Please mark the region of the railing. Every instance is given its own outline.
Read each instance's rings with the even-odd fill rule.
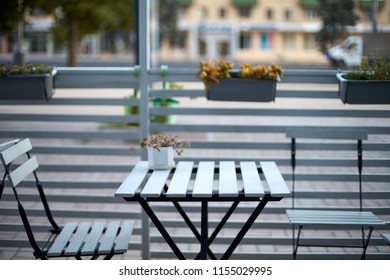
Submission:
[[[286,127],[365,127],[369,134],[369,139],[363,143],[364,155],[363,181],[364,207],[381,216],[387,223],[386,227],[375,229],[366,258],[390,259],[390,248],[380,237],[381,232],[389,231],[390,201],[390,159],[390,106],[357,106],[343,105],[337,97],[336,72],[331,70],[286,70],[284,80],[278,84],[276,103],[255,103],[206,101],[204,87],[196,77],[196,69],[169,69],[167,75],[161,77],[159,69],[152,69],[148,74],[150,92],[140,95],[141,99],[123,98],[133,93],[143,78],[135,76],[133,68],[92,69],[88,68],[59,68],[55,83],[57,91],[53,99],[44,105],[39,103],[0,101],[0,142],[16,138],[30,137],[41,165],[41,179],[44,183],[55,216],[65,220],[69,218],[132,218],[137,220],[137,228],[130,249],[137,257],[166,258],[174,257],[152,225],[150,231],[139,207],[116,198],[112,195],[137,160],[146,156],[138,147],[139,140],[150,131],[171,132],[191,141],[191,148],[185,150],[182,160],[237,160],[242,159],[275,160],[280,167],[285,179],[290,183],[291,177],[289,142],[285,135]],[[303,207],[331,207],[335,209],[357,209],[358,203],[357,174],[355,170],[355,146],[350,143],[319,142],[308,140],[298,144],[302,155],[297,161],[302,168],[296,172],[297,188],[302,199],[296,202]],[[284,212],[291,206],[291,200],[285,198],[281,203],[268,207],[235,253],[234,258],[273,259],[291,259],[291,229]],[[29,247],[26,237],[18,233],[22,228],[11,192],[7,186],[0,202],[0,247]],[[197,253],[196,239],[187,231],[183,221],[177,218],[173,207],[157,204],[157,208],[165,224],[172,229],[174,237],[190,256]],[[341,229],[329,236],[324,232],[317,233],[318,242],[329,242],[333,244],[356,244],[360,239],[360,233]],[[301,258],[359,258],[360,252],[319,249],[313,252],[302,250]],[[246,216],[247,210],[244,205],[215,244],[216,251],[231,239],[236,229]],[[153,107],[150,98],[174,98],[180,102],[179,107]],[[25,195],[31,202],[31,209],[36,219],[35,228],[39,231],[46,230],[40,219],[42,214],[35,205],[33,193]],[[211,206],[215,214],[211,224],[215,226],[226,205],[222,203]],[[160,115],[176,115],[176,121],[172,123],[149,122]],[[198,221],[199,205],[189,204],[184,206],[194,220]],[[140,115],[125,115],[124,106],[139,107]],[[176,83],[184,88],[163,89],[162,83]],[[139,104],[148,104],[148,109]]]

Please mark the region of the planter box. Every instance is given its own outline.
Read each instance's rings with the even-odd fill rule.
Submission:
[[[346,104],[390,104],[390,81],[383,81],[355,80],[347,80],[342,77],[343,73],[337,73],[337,78],[339,81],[339,97],[345,105]]]
[[[22,75],[9,76],[5,78],[0,78],[0,99],[7,100],[45,100],[47,101],[53,97],[54,91],[54,77],[56,73],[56,69],[50,74],[44,74]]]
[[[174,151],[172,147],[166,147],[160,148],[160,151],[157,150],[149,147],[147,148],[148,154],[149,169],[159,170],[163,170],[170,169],[175,166],[174,159]]]
[[[211,100],[228,101],[258,102],[272,102],[275,100],[276,92],[276,84],[277,80],[267,79],[262,80],[258,79],[250,79],[231,78],[227,79],[220,79],[220,83],[217,85],[212,83],[207,91],[207,99]]]

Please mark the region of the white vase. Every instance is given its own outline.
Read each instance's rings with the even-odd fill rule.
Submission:
[[[174,159],[174,151],[172,147],[166,147],[160,148],[160,151],[157,150],[152,148],[148,147],[148,154],[149,168],[154,169],[169,169],[175,166]]]

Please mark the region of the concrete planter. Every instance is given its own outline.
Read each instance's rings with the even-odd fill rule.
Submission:
[[[174,159],[174,151],[172,147],[164,147],[160,148],[160,151],[157,150],[150,147],[147,148],[148,153],[148,157],[149,165],[150,169],[159,170],[169,169],[175,166]]]
[[[51,99],[54,93],[54,77],[56,73],[56,69],[50,74],[43,74],[21,75],[9,76],[5,78],[0,78],[0,99],[7,100],[43,100],[47,101]]]
[[[220,83],[217,85],[212,83],[207,91],[207,100],[232,101],[255,102],[271,102],[275,101],[276,91],[276,84],[277,80],[269,79],[250,79],[231,78],[227,79],[220,79]]]
[[[390,104],[390,81],[384,80],[375,80],[371,81],[367,80],[348,80],[343,78],[341,73],[337,73],[336,75],[339,82],[339,97],[344,104]]]

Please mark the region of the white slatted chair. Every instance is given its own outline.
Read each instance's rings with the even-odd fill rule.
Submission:
[[[370,211],[363,211],[362,186],[362,178],[363,156],[362,140],[368,138],[367,131],[360,129],[326,129],[322,128],[314,129],[298,128],[296,129],[287,129],[286,136],[291,138],[291,155],[292,177],[292,209],[287,210],[286,213],[293,228],[293,257],[296,259],[299,246],[309,246],[327,247],[331,245],[324,245],[305,243],[300,240],[301,234],[304,228],[318,228],[332,230],[338,227],[344,227],[354,229],[361,229],[362,233],[362,245],[348,245],[333,246],[336,247],[353,247],[362,248],[361,260],[366,258],[366,252],[374,227],[384,225],[384,223],[380,218]],[[359,178],[358,187],[359,185],[359,197],[360,209],[356,211],[343,210],[345,211],[326,210],[296,209],[294,204],[295,196],[295,179],[296,157],[296,138],[325,139],[337,139],[357,141],[357,166]],[[298,226],[298,233],[295,239],[295,226]],[[365,233],[365,228],[369,229],[366,236]]]
[[[62,258],[72,257],[79,259],[86,257],[93,259],[101,257],[105,259],[111,259],[114,255],[126,253],[133,228],[133,221],[129,220],[117,221],[77,222],[71,222],[61,226],[57,225],[51,212],[42,185],[38,179],[37,172],[38,162],[36,157],[29,154],[32,148],[31,142],[28,138],[21,141],[15,140],[0,145],[0,158],[5,170],[5,172],[0,189],[0,196],[7,178],[12,188],[18,205],[18,209],[30,243],[34,251],[34,256],[39,259]],[[42,204],[51,227],[50,231],[51,235],[44,246],[40,247],[35,237],[25,208],[22,201],[22,196],[18,194],[19,189],[18,185],[30,174],[33,174]],[[13,163],[16,159],[17,163]],[[23,159],[22,163],[19,162]]]

